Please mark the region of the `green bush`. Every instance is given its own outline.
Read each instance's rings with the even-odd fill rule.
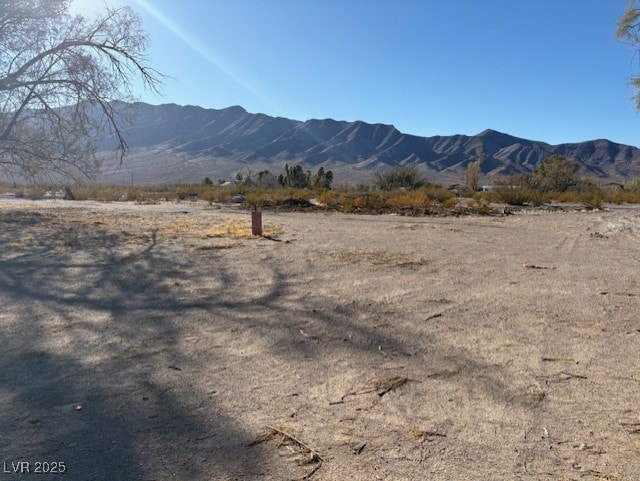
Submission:
[[[414,167],[399,166],[387,171],[375,173],[374,185],[379,189],[386,190],[390,190],[402,188],[409,189],[416,189],[427,185],[426,181],[418,171]]]
[[[278,180],[281,186],[293,188],[305,188],[309,187],[311,175],[310,171],[305,171],[301,165],[290,166],[285,163],[285,174],[279,175]]]
[[[562,192],[578,184],[577,172],[580,166],[577,163],[568,161],[561,156],[557,155],[552,155],[544,160],[542,163],[535,168],[531,180],[532,186],[543,192],[547,192],[551,191]]]
[[[324,168],[320,167],[315,175],[310,178],[310,187],[318,189],[330,189],[333,179],[333,172],[329,170],[325,172]]]

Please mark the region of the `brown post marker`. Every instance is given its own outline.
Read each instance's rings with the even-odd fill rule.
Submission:
[[[252,235],[258,236],[262,236],[263,231],[262,230],[262,211],[257,210],[257,205],[252,212]]]

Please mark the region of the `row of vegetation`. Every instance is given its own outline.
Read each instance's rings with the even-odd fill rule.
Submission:
[[[241,173],[236,174],[234,184],[246,187],[254,187],[264,189],[272,189],[281,187],[301,189],[330,189],[333,181],[333,175],[332,171],[326,171],[321,166],[313,176],[310,171],[305,171],[301,165],[290,166],[285,163],[284,170],[284,174],[276,175],[267,170],[259,172],[254,178],[249,170],[245,173]],[[213,181],[207,176],[202,183],[206,185],[214,185]],[[217,184],[222,185],[226,183],[223,179],[219,179]]]
[[[320,167],[314,175],[300,166],[286,166],[279,176],[265,170],[254,176],[249,173],[237,175],[233,183],[220,181],[216,184],[207,177],[202,183],[160,186],[119,186],[95,184],[75,184],[71,189],[76,200],[118,201],[134,201],[144,203],[179,200],[204,200],[213,203],[241,202],[246,205],[264,207],[284,205],[310,207],[311,203],[344,212],[378,212],[413,209],[427,213],[436,208],[452,209],[461,208],[481,213],[490,213],[492,204],[506,204],[516,206],[530,205],[535,206],[553,202],[579,204],[592,209],[599,208],[605,202],[617,204],[626,203],[640,203],[640,176],[623,183],[599,186],[588,180],[577,177],[577,165],[558,156],[552,156],[540,164],[530,176],[525,175],[493,180],[491,191],[479,192],[478,177],[481,161],[471,162],[465,177],[465,185],[447,188],[427,181],[418,171],[410,167],[399,167],[376,174],[372,183],[340,188],[332,188],[333,173]],[[55,195],[55,187],[44,185],[16,186],[0,183],[0,193],[10,192],[19,197],[39,199]]]

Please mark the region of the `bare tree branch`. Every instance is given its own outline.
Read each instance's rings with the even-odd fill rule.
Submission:
[[[618,21],[616,32],[618,38],[627,42],[635,48],[640,50],[640,0],[628,0],[627,9]],[[637,92],[635,96],[636,104],[636,108],[640,110],[640,76],[635,76],[630,79],[630,84],[635,88]]]
[[[95,154],[95,142],[101,138],[114,138],[117,158],[121,161],[128,148],[123,129],[123,101],[131,100],[134,87],[139,82],[156,93],[164,77],[151,67],[146,52],[148,42],[137,15],[128,7],[106,10],[102,16],[94,20],[68,14],[70,0],[0,0],[0,166],[9,166],[23,176],[48,175],[52,173],[76,176],[96,176],[99,164]]]

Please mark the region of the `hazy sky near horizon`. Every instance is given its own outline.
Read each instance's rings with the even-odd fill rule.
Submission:
[[[525,138],[554,144],[603,138],[640,147],[640,115],[635,109],[629,78],[640,71],[640,58],[631,47],[614,38],[617,19],[626,8],[626,0],[456,0],[109,0],[109,5],[129,5],[141,16],[151,41],[149,53],[154,67],[167,76],[162,98],[140,90],[140,99],[150,103],[171,103],[216,108],[240,105],[250,112],[297,119],[326,118],[393,124],[402,132],[424,136],[462,134],[472,135],[489,128]],[[105,7],[101,0],[74,0],[73,10],[88,15]]]

